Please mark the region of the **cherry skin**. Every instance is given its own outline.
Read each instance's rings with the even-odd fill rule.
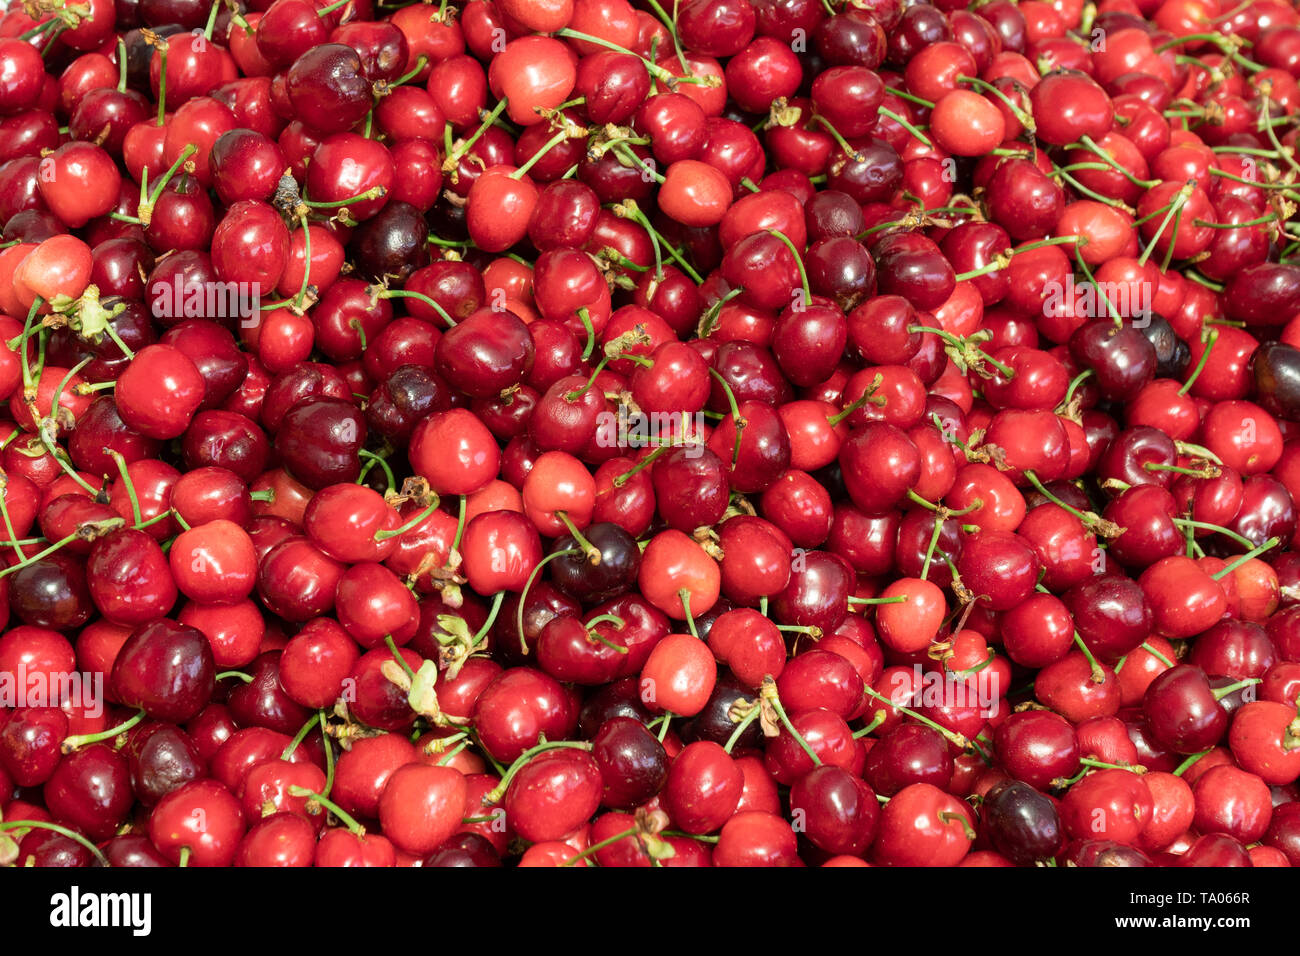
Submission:
[[[213,780],[196,780],[163,797],[149,819],[149,836],[154,845],[173,863],[179,863],[183,855],[192,866],[228,866],[234,861],[245,824],[242,811],[237,800],[225,787]]]
[[[686,745],[673,761],[662,797],[664,806],[676,825],[688,833],[702,834],[716,831],[732,816],[739,802],[743,788],[743,773],[721,746],[708,740]]]
[[[465,777],[453,768],[418,764],[409,764],[395,771],[388,779],[379,800],[379,818],[385,834],[401,849],[414,855],[422,855],[433,851],[454,833],[459,826],[467,798]]]

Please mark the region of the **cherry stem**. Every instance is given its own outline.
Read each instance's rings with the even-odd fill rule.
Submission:
[[[861,396],[849,405],[844,407],[839,413],[827,417],[828,423],[833,429],[856,411],[868,404],[882,406],[886,404],[886,400],[882,397],[877,398],[874,394],[883,382],[883,376],[878,374]]]
[[[976,832],[971,826],[969,822],[963,814],[951,811],[942,811],[937,814],[939,820],[945,825],[954,821],[954,820],[960,823],[967,839],[973,841],[977,836]]]
[[[656,261],[661,263],[660,249],[666,249],[673,260],[699,285],[703,284],[703,279],[699,274],[685,259],[676,247],[666,241],[653,226],[633,199],[625,199],[614,207],[614,212],[622,218],[632,218],[648,231],[656,251]],[[662,269],[660,264],[656,269],[656,280],[663,280]]]
[[[583,553],[580,548],[573,548],[565,550],[558,551],[544,557],[531,571],[520,596],[516,612],[516,623],[522,655],[526,656],[530,653],[526,640],[524,628],[524,613],[528,594],[537,577],[548,562],[563,556],[569,556]]]
[[[317,15],[323,17],[346,5],[353,0],[335,0],[337,1],[325,7],[316,9]]]
[[[1086,237],[1080,237],[1079,241],[1075,246],[1074,253],[1076,262],[1087,281],[1096,291],[1097,296],[1105,305],[1107,312],[1117,328],[1122,328],[1123,320],[1109,298],[1101,284],[1097,283],[1092,271],[1082,254],[1082,249],[1087,243]]]
[[[138,215],[145,225],[149,224],[153,209],[165,188],[170,181],[185,165],[191,156],[197,153],[197,147],[191,142],[184,149],[172,165],[154,185],[146,202],[142,204]]]
[[[1206,366],[1211,352],[1218,340],[1219,336],[1218,328],[1210,328],[1204,338],[1205,347],[1203,352],[1191,374],[1184,384],[1178,389],[1178,395],[1183,396],[1187,394],[1193,386]]]
[[[0,570],[0,579],[45,558],[75,540],[82,536],[79,531],[75,531],[29,558],[23,557],[21,561],[9,567]]]
[[[243,672],[235,670],[221,672],[216,674],[214,679],[218,681],[231,678],[238,679],[245,683],[251,683],[253,678],[249,675]]]
[[[1164,210],[1165,215],[1159,227],[1137,260],[1140,265],[1145,265],[1158,242],[1171,221],[1180,218],[1182,208],[1190,196],[1191,190],[1189,186],[1184,186]],[[1172,238],[1169,244],[1169,252],[1172,253],[1174,243]],[[1151,216],[1157,215],[1162,210],[1156,210]],[[1140,222],[1135,221],[1134,227],[1139,226]]]
[[[564,510],[557,510],[553,513],[561,522],[586,556],[588,562],[593,565],[599,565],[601,561],[601,551],[590,543],[572,521]]]
[[[738,463],[743,431],[746,424],[740,413],[738,404],[730,385],[726,380],[717,370],[710,366],[709,371],[712,377],[719,382],[727,398],[734,424],[736,433],[731,464],[733,470]]]
[[[851,146],[845,138],[826,117],[814,113],[810,118],[809,122],[821,125],[837,143],[846,156],[859,163],[863,161],[863,156],[858,150]]]
[[[12,348],[16,346],[21,359],[22,377],[24,393],[31,392],[34,388],[34,384],[29,363],[27,343],[34,329],[32,324],[45,300],[40,296],[36,296],[30,308],[26,318],[23,331],[16,341],[8,344]],[[38,338],[44,334],[43,329],[37,333]]]
[[[627,654],[629,650],[626,646],[621,645],[602,636],[593,627],[594,624],[603,619],[611,619],[619,621],[619,631],[624,626],[622,620],[612,615],[603,615],[603,616],[585,624],[589,639],[597,642],[621,654]]]
[[[331,792],[334,780],[335,770],[334,755],[330,735],[327,731],[327,721],[324,709],[319,709],[318,714],[320,719],[319,724],[322,731],[322,742],[325,753],[326,767],[326,781],[322,793],[327,795]]]
[[[1247,562],[1257,557],[1261,554],[1275,547],[1281,543],[1279,537],[1272,537],[1250,551],[1239,556],[1219,570],[1210,576],[1217,581],[1225,577]]]
[[[438,509],[440,503],[435,501],[418,514],[397,529],[376,531],[374,535],[375,541],[381,541],[400,536],[416,528],[421,524]]]
[[[1142,467],[1147,471],[1161,471],[1187,475],[1192,477],[1201,478],[1213,477],[1212,475],[1208,475],[1204,469],[1198,469],[1175,465],[1171,465],[1153,461],[1149,461],[1144,463]]]
[[[1171,660],[1148,642],[1143,642],[1140,646],[1150,654],[1155,657],[1167,666],[1171,668],[1175,665]]]
[[[1218,701],[1244,688],[1262,683],[1262,678],[1247,678],[1221,688],[1216,689],[1212,692],[1217,702]]]
[[[414,681],[416,675],[414,671],[401,654],[396,644],[394,639],[391,634],[385,635],[384,642],[389,651],[393,659],[399,666],[405,674],[408,680]]]
[[[417,62],[412,70],[387,85],[390,88],[401,86],[411,81],[422,72],[429,63],[429,57],[425,54],[421,53],[418,57]]]
[[[678,591],[678,595],[683,607],[685,618],[690,634],[697,639],[701,639],[690,608],[690,590],[687,588],[683,588]]]
[[[804,305],[811,302],[812,294],[809,281],[801,255],[791,239],[780,230],[770,229],[769,234],[777,238],[787,246],[794,258],[800,277]]]
[[[586,342],[582,356],[582,361],[587,361],[594,350],[596,338],[594,327],[588,310],[586,305],[578,308],[576,313],[583,325],[586,335]]]
[[[942,735],[945,739],[964,750],[970,743],[968,738],[947,728],[933,720],[909,708],[896,703],[864,682],[864,692],[869,696],[883,703],[889,708],[893,709],[929,727]]]
[[[610,50],[633,56],[640,60],[653,78],[671,87],[682,81],[689,82],[691,78],[678,78],[667,69],[636,53],[611,41],[586,33],[566,28],[553,32],[553,36],[575,39],[603,47]],[[686,65],[683,60],[682,66],[685,71]]]
[[[502,590],[495,595],[488,615],[484,623],[473,636],[471,640],[471,652],[478,647],[494,625],[502,607],[507,591]]]
[[[1088,661],[1091,673],[1090,678],[1092,683],[1100,684],[1105,682],[1105,672],[1094,656],[1092,651],[1083,640],[1076,629],[1073,635],[1073,641]]]
[[[847,599],[849,604],[864,605],[878,605],[904,603],[909,600],[909,595],[897,595],[897,596],[886,598],[863,598],[851,596]]]
[[[470,138],[462,141],[451,149],[444,161],[443,166],[444,171],[453,171],[461,158],[472,148],[481,137],[497,120],[508,104],[508,99],[502,98],[490,112],[480,111],[481,124]]]
[[[318,804],[343,823],[345,827],[357,837],[365,837],[365,829],[346,811],[324,794],[296,785],[290,785],[289,790],[290,795],[300,798],[307,798],[309,802]]]
[[[659,720],[659,731],[656,737],[661,744],[666,738],[670,723],[674,715],[670,712],[665,712]]]
[[[886,712],[882,710],[877,712],[870,722],[859,730],[852,733],[853,739],[860,739],[870,734],[884,723],[887,718]]]
[[[119,36],[116,42],[116,55],[118,59],[119,75],[119,80],[117,88],[119,93],[125,93],[127,86],[127,58],[124,40]]]
[[[387,299],[396,298],[412,298],[423,302],[433,308],[446,323],[450,327],[457,324],[441,304],[428,296],[412,290],[385,289],[378,293],[379,297]]]
[[[762,695],[772,706],[782,724],[808,756],[816,767],[822,766],[822,761],[803,736],[793,725],[777,693],[775,682],[766,677],[761,691]]]
[[[1248,548],[1254,548],[1254,542],[1240,534],[1229,529],[1216,525],[1185,518],[1173,518],[1175,526],[1217,532]]]
[[[307,295],[310,285],[312,253],[311,248],[311,234],[310,223],[306,215],[300,215],[300,223],[303,231],[304,249],[304,273],[300,287],[293,300],[294,307],[300,311],[303,307],[303,303]]]
[[[960,75],[956,78],[958,83],[967,83],[982,91],[992,94],[1002,101],[1025,130],[1032,134],[1036,131],[1036,126],[1030,113],[1006,95],[1006,93],[994,84],[975,77]]]
[[[593,844],[562,863],[560,867],[568,867],[573,866],[593,855],[600,850],[619,842],[630,837],[634,837],[639,831],[638,827],[634,826],[624,831]]]
[[[538,162],[552,149],[556,146],[570,138],[569,130],[565,129],[559,132],[549,140],[530,158],[524,164],[508,175],[508,178],[518,181]]]
[[[61,825],[49,822],[32,820],[14,820],[0,823],[0,832],[23,828],[48,830],[59,834],[85,847],[97,860],[104,867],[110,867],[109,861],[100,849],[92,842],[84,836]]]
[[[357,454],[367,462],[357,480],[358,485],[364,480],[370,469],[377,465],[385,472],[388,491],[393,492],[396,488],[396,480],[391,468],[383,457],[362,448]]]
[[[915,94],[905,90],[897,88],[890,88],[889,92],[903,100],[922,106],[928,109],[932,109],[936,104]]]
[[[1063,509],[1078,519],[1088,528],[1097,522],[1095,516],[1089,516],[1065,502],[1049,490],[1041,481],[1032,469],[1027,469],[1023,471],[1025,477],[1037,491],[1051,503]]]
[[[1126,770],[1139,773],[1145,772],[1146,768],[1139,765],[1133,765],[1121,763],[1115,763],[1103,761],[1090,757],[1080,757],[1080,764],[1084,766],[1096,769],[1115,769]]]
[[[0,514],[9,537],[9,543],[20,563],[26,561],[26,556],[17,538],[16,532],[10,516],[5,498],[4,490],[7,489],[8,480],[6,476],[3,480],[4,489],[0,489]],[[0,578],[6,571],[0,570]]]
[[[525,751],[514,761],[506,771],[498,785],[481,798],[485,804],[500,803],[515,775],[538,754],[554,749],[580,749],[590,752],[593,746],[589,741],[547,741],[543,738],[541,742]]]
[[[908,326],[908,332],[927,333],[937,335],[949,346],[963,353],[968,352],[982,363],[986,363],[992,366],[1007,380],[1014,379],[1015,371],[1003,363],[993,358],[985,351],[972,343],[987,340],[976,336],[971,339],[965,339],[938,327],[920,325]],[[1009,254],[1013,254],[1011,250],[1007,250]]]
[[[345,207],[350,205],[383,197],[388,191],[382,186],[375,186],[352,197],[334,201],[316,201],[305,198],[302,200],[304,205],[314,209],[328,209]]]
[[[725,752],[730,754],[749,725],[761,715],[761,705],[757,701],[738,723],[724,747]]]
[[[944,518],[936,516],[933,520],[934,525],[925,556],[920,574],[921,580],[928,580],[928,572],[940,538],[944,523]]]
[[[299,730],[291,741],[282,752],[281,759],[288,762],[297,748],[307,736],[310,731],[322,721],[322,713],[318,712],[312,716],[308,720]]]
[[[127,720],[116,726],[100,732],[71,736],[66,738],[62,741],[60,749],[63,754],[69,754],[84,746],[112,739],[128,731],[142,721],[146,715],[144,709],[140,711]]]
[[[672,445],[663,445],[656,448],[636,463],[627,471],[615,477],[612,481],[614,487],[623,487],[630,478],[653,463],[655,459],[667,451]]]
[[[169,49],[169,44],[166,39],[161,39],[157,44],[160,61],[158,109],[155,125],[160,127],[165,125],[167,84],[167,65]]]
[[[1187,757],[1172,773],[1175,776],[1181,776],[1196,763],[1211,752],[1215,748],[1210,748]]]
[[[821,638],[825,632],[819,627],[814,625],[810,626],[800,625],[775,625],[780,632],[804,634],[816,640]]]
[[[211,41],[218,13],[222,4],[222,0],[215,0],[212,4],[203,34],[206,40]]]
[[[467,496],[463,495],[459,496],[458,517],[458,523],[450,551],[455,551],[459,548],[463,534],[466,522],[467,508]]]
[[[878,113],[887,117],[893,120],[901,126],[928,149],[934,148],[929,138],[908,120],[892,110],[881,105],[878,109]]]

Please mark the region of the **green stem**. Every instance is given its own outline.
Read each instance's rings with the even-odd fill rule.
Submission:
[[[1191,375],[1178,391],[1179,396],[1185,396],[1193,386],[1207,364],[1211,352],[1218,340],[1220,334],[1216,328],[1210,328],[1205,339],[1205,347],[1201,356]]]
[[[374,540],[381,541],[400,536],[416,528],[435,512],[439,506],[439,502],[435,501],[418,514],[397,529],[376,531],[374,535]]]
[[[71,736],[64,739],[61,745],[61,753],[68,754],[87,745],[113,739],[130,730],[142,721],[146,715],[144,709],[140,711],[124,722],[106,730],[94,733]]]
[[[318,712],[309,718],[282,752],[281,759],[288,761],[299,746],[311,730],[321,722],[322,718],[321,712]]]
[[[892,119],[919,141],[928,149],[933,148],[933,145],[929,138],[908,120],[892,110],[881,105],[878,109],[878,113]]]
[[[805,306],[811,302],[812,294],[806,270],[799,251],[789,237],[779,230],[771,229],[767,231],[787,246],[794,258],[800,277]]]
[[[43,829],[57,833],[79,844],[88,850],[103,867],[110,867],[109,862],[101,850],[93,843],[84,836],[61,825],[49,822],[32,820],[13,820],[0,823],[0,832],[23,828],[30,829]]]
[[[289,790],[290,795],[300,798],[304,798],[319,805],[340,820],[348,830],[358,837],[362,837],[366,834],[364,828],[348,812],[344,810],[323,793],[318,793],[307,788],[295,785],[290,785]]]
[[[1216,581],[1220,580],[1247,562],[1257,557],[1261,554],[1279,545],[1281,540],[1277,537],[1273,537],[1268,539],[1260,545],[1233,560],[1211,576]]]

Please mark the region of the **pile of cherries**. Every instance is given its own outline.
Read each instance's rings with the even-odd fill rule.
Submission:
[[[0,863],[16,866],[1300,865],[1300,261],[1300,158],[1300,14],[1282,0],[457,0],[27,0],[0,16],[0,467]]]

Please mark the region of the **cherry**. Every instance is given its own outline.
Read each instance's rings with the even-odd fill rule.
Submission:
[[[62,758],[60,746],[68,731],[68,719],[62,711],[55,707],[18,708],[0,729],[0,762],[13,782],[19,786],[36,786],[48,781],[57,768]]]
[[[699,741],[685,746],[672,762],[661,798],[663,804],[676,826],[688,833],[701,834],[717,831],[735,812],[743,789],[743,773],[722,746],[710,741]]]
[[[1069,778],[1078,769],[1080,753],[1077,738],[1071,725],[1059,715],[1045,711],[1025,711],[1011,714],[995,731],[994,744],[1000,761],[1013,777],[1037,789],[1044,789],[1051,785],[1053,780]]]
[[[1158,742],[1180,753],[1194,753],[1209,749],[1221,740],[1228,726],[1228,714],[1220,704],[1204,672],[1191,665],[1179,665],[1163,672],[1149,685],[1143,697],[1143,711],[1149,728]]]
[[[96,541],[86,562],[86,578],[91,598],[104,616],[115,623],[130,626],[146,624],[168,613],[175,603],[178,593],[167,559],[156,541],[144,531],[121,528]]]
[[[562,686],[547,674],[528,668],[513,668],[503,672],[485,688],[474,705],[473,722],[488,751],[499,761],[512,762],[538,742],[539,735],[545,735],[548,740],[562,740],[576,723],[577,716]]]
[[[876,841],[873,847],[873,857],[885,865],[925,865],[934,866],[955,865],[968,851],[974,835],[973,814],[964,803],[929,784],[917,783],[906,788],[895,795],[881,811]]]
[[[1010,532],[982,531],[967,539],[957,560],[957,568],[966,586],[982,601],[995,610],[1005,610],[1017,605],[1031,595],[1038,576],[1039,564],[1036,554],[1021,538]]]
[[[600,771],[602,786],[601,804],[612,809],[632,809],[658,794],[666,782],[669,764],[662,745],[637,719],[629,717],[614,717],[604,723],[594,738],[592,754]]]
[[[165,723],[155,722],[140,725],[131,732],[126,749],[129,765],[130,785],[136,798],[147,806],[153,806],[169,793],[190,782],[208,776],[206,763],[192,739],[181,730]]]
[[[1242,769],[1226,765],[1212,768],[1196,779],[1192,787],[1195,800],[1194,827],[1204,833],[1223,833],[1246,844],[1257,841],[1267,829],[1273,811],[1267,785],[1258,777]]]
[[[215,669],[207,639],[196,629],[162,619],[135,630],[123,646],[114,663],[109,682],[116,697],[125,704],[140,708],[156,719],[183,722],[196,716],[209,699],[213,690]]]
[[[238,801],[224,786],[214,780],[197,780],[183,786],[164,797],[155,808],[149,819],[149,838],[162,854],[175,864],[184,860],[194,866],[228,866],[234,861],[244,829],[245,823]]]
[[[1039,860],[1055,857],[1061,848],[1064,837],[1057,808],[1051,799],[1018,781],[1007,781],[995,785],[985,794],[980,816],[982,829],[995,849],[1018,865],[1030,865]]]
[[[184,353],[171,345],[149,345],[137,354],[118,380],[115,395],[119,415],[127,426],[148,437],[162,439],[179,437],[185,432],[204,398],[204,380],[199,371]]]
[[[464,776],[454,769],[435,765],[409,764],[394,771],[385,784],[378,805],[379,818],[385,832],[399,849],[414,855],[423,855],[431,852],[448,839],[457,829],[466,804],[466,784]]]

